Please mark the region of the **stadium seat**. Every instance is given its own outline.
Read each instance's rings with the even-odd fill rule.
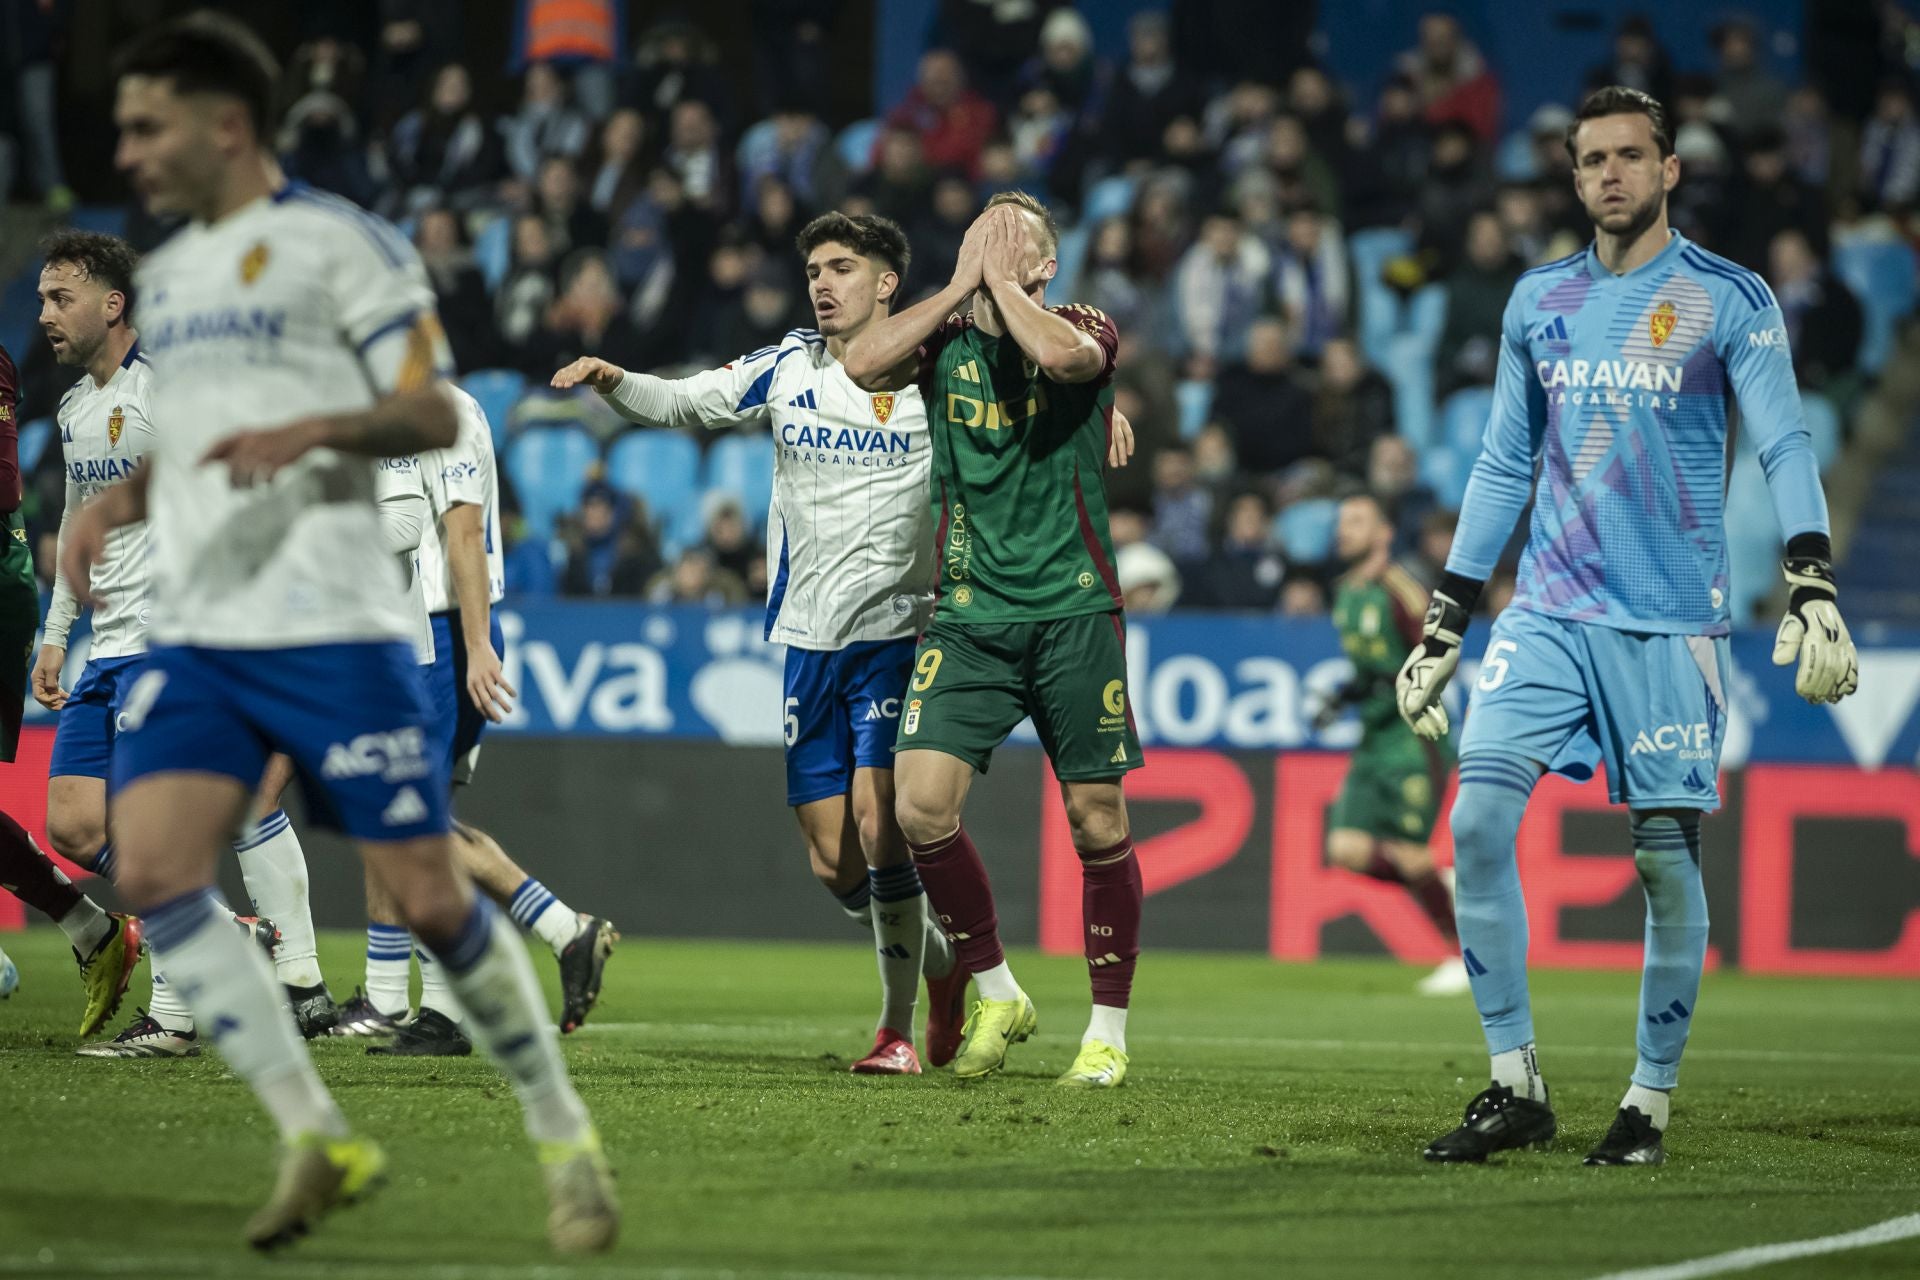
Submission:
[[[881,128],[881,121],[871,118],[854,122],[845,127],[836,138],[835,146],[843,163],[852,174],[863,175],[872,168],[872,152]]]
[[[1179,416],[1178,428],[1181,439],[1191,440],[1197,436],[1208,422],[1215,389],[1212,381],[1190,379],[1181,381],[1175,385],[1175,398]]]
[[[39,418],[20,425],[17,442],[17,461],[20,474],[24,477],[32,473],[55,433],[55,421],[51,418]]]
[[[701,495],[699,447],[690,436],[674,430],[638,427],[617,437],[608,451],[607,468],[608,479],[616,488],[645,500],[656,528],[665,534],[676,530],[688,510],[697,511]]]
[[[739,499],[749,523],[757,528],[764,525],[773,491],[774,475],[774,444],[765,434],[731,434],[722,437],[714,443],[706,459],[704,483],[707,489],[725,491]]]
[[[461,380],[461,386],[477,401],[488,419],[497,453],[502,448],[514,410],[525,391],[526,379],[516,370],[495,369],[474,371]]]
[[[770,118],[756,123],[744,131],[736,148],[734,157],[736,169],[744,172],[752,168],[752,161],[761,154],[771,152],[775,145],[775,137],[778,127],[777,122]]]
[[[1084,199],[1080,222],[1084,226],[1093,227],[1110,218],[1127,216],[1131,212],[1137,191],[1137,180],[1130,176],[1117,174],[1100,180],[1090,187]]]
[[[1324,562],[1332,553],[1338,503],[1326,497],[1296,501],[1282,510],[1276,518],[1274,526],[1275,533],[1288,560],[1301,565],[1312,565]]]
[[[1842,443],[1842,428],[1837,410],[1828,398],[1818,393],[1806,392],[1801,397],[1804,421],[1811,437],[1812,446],[1819,468],[1824,473],[1837,457]]]
[[[1416,452],[1422,452],[1432,445],[1434,437],[1434,379],[1432,350],[1412,334],[1397,334],[1388,342],[1379,368],[1393,389],[1395,413],[1398,431]]]
[[[1867,373],[1878,373],[1890,353],[1899,320],[1913,311],[1920,291],[1914,252],[1903,240],[1856,240],[1836,242],[1832,256],[1834,273],[1857,295],[1864,313],[1864,330],[1857,366]]]
[[[1384,363],[1386,342],[1398,328],[1399,296],[1381,281],[1381,272],[1386,262],[1411,251],[1413,238],[1406,232],[1396,228],[1376,228],[1357,232],[1348,238],[1348,250],[1352,266],[1356,300],[1358,334],[1363,351],[1376,366]]]
[[[518,433],[506,450],[506,465],[532,536],[543,538],[551,534],[556,517],[577,508],[590,469],[600,456],[594,438],[582,428],[570,426],[535,426]]]
[[[473,239],[473,254],[475,265],[481,273],[490,294],[496,293],[511,267],[511,219],[501,216],[488,221]]]
[[[1737,623],[1751,621],[1755,607],[1770,595],[1778,578],[1779,536],[1768,487],[1757,456],[1750,452],[1737,456],[1729,478],[1724,517],[1727,539],[1730,576],[1729,593],[1732,616]]]
[[[1469,387],[1453,392],[1442,405],[1439,438],[1437,443],[1473,454],[1480,449],[1493,403],[1493,389],[1484,387]]]
[[[1470,451],[1455,447],[1443,440],[1426,450],[1420,457],[1420,477],[1432,491],[1441,506],[1456,511],[1460,508],[1478,447]]]

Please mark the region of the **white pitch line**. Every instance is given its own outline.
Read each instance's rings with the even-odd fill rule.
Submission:
[[[1920,1236],[1920,1212],[1884,1221],[1856,1231],[1804,1240],[1755,1246],[1679,1263],[1610,1273],[1596,1280],[1685,1280],[1753,1269],[1785,1261],[1870,1247]]]
[[[278,1255],[266,1263],[236,1248],[231,1256],[216,1254],[174,1258],[136,1257],[72,1256],[65,1250],[0,1256],[0,1275],[61,1276],[179,1275],[206,1278],[242,1277],[253,1280],[268,1270],[276,1277],[310,1277],[314,1280],[338,1280],[365,1275],[379,1266],[362,1259],[315,1259]],[[761,1268],[714,1268],[635,1265],[615,1258],[609,1271],[586,1265],[464,1263],[398,1264],[391,1268],[413,1280],[580,1280],[586,1276],[613,1274],[645,1280],[883,1280],[898,1272],[808,1271]],[[1056,1277],[1005,1275],[990,1280],[1061,1280]],[[970,1277],[987,1276],[975,1271]]]
[[[1224,1037],[1134,1033],[1142,1044],[1163,1043],[1207,1046],[1328,1052],[1399,1052],[1450,1054],[1470,1052],[1471,1044],[1311,1038]],[[828,1037],[843,1034],[846,1026],[784,1022],[738,1023],[684,1023],[640,1021],[588,1023],[572,1034],[577,1037],[591,1033],[671,1035],[675,1033],[721,1038],[752,1039],[774,1033]],[[1920,1063],[1920,1052],[1912,1053],[1716,1048],[1688,1047],[1687,1058],[1739,1061],[1834,1063],[1876,1062],[1899,1065]],[[1569,1045],[1546,1043],[1546,1055],[1631,1057],[1631,1044],[1608,1046]]]

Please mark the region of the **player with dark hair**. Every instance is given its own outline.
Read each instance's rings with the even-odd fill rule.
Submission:
[[[1585,781],[1604,763],[1611,801],[1625,805],[1648,909],[1635,1069],[1612,1126],[1585,1158],[1592,1165],[1658,1165],[1705,957],[1709,927],[1700,866],[1701,813],[1718,808],[1717,769],[1727,716],[1729,597],[1724,511],[1730,401],[1760,456],[1786,545],[1784,571],[1791,593],[1772,659],[1797,666],[1795,691],[1813,703],[1833,703],[1857,689],[1857,655],[1837,608],[1826,502],[1801,409],[1781,310],[1765,281],[1668,228],[1666,199],[1681,178],[1663,108],[1645,93],[1614,85],[1583,102],[1566,137],[1575,190],[1596,230],[1590,247],[1521,275],[1503,319],[1494,404],[1443,577],[1426,611],[1422,639],[1397,678],[1401,714],[1423,740],[1440,741],[1449,725],[1440,697],[1455,668],[1471,612],[1528,500],[1534,512],[1513,601],[1495,620],[1467,716],[1453,816],[1458,934],[1491,1057],[1491,1085],[1470,1102],[1462,1125],[1427,1146],[1430,1161],[1483,1161],[1491,1152],[1551,1141],[1557,1124],[1538,1062],[1526,975],[1527,918],[1516,866],[1516,835],[1533,787],[1546,770]]]

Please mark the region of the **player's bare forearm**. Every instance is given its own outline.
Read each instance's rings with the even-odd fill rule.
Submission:
[[[450,509],[444,518],[448,533],[448,557],[455,604],[461,613],[462,639],[470,653],[491,648],[489,576],[482,524],[482,509],[476,505],[463,503]]]
[[[319,419],[322,430],[316,445],[341,451],[377,457],[403,456],[452,445],[457,437],[458,419],[452,399],[436,384],[390,395],[367,410]]]
[[[147,518],[148,493],[152,463],[150,461],[135,471],[129,479],[108,488],[84,507],[83,512],[90,509],[97,513],[95,518],[104,522],[105,527],[111,529],[142,521]],[[65,541],[64,537],[56,546],[64,550]]]
[[[1105,365],[1104,354],[1093,337],[1065,318],[1042,307],[1017,282],[1007,277],[991,281],[988,286],[1008,333],[1020,348],[1052,381],[1065,384],[1086,382],[1097,378]]]
[[[955,280],[939,293],[901,313],[871,324],[847,345],[841,363],[849,378],[866,391],[898,390],[911,381],[919,346],[967,301],[974,288]]]

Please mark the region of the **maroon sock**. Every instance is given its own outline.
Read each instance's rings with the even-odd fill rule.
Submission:
[[[1458,939],[1451,896],[1437,871],[1431,869],[1407,881],[1408,890],[1432,920],[1449,943],[1456,943]]]
[[[1082,863],[1084,940],[1094,1004],[1127,1009],[1139,951],[1144,892],[1142,873],[1129,835],[1111,848],[1078,852]]]
[[[907,842],[929,903],[956,950],[959,961],[971,974],[1000,965],[1005,959],[997,934],[997,920],[990,882],[982,859],[963,827],[944,839],[924,845]]]
[[[35,844],[27,832],[10,816],[0,812],[0,886],[30,906],[58,922],[80,901],[83,896]]]
[[[1400,869],[1388,856],[1383,842],[1375,840],[1372,844],[1366,865],[1362,869],[1362,873],[1372,878],[1391,883],[1401,883],[1405,881],[1405,877]]]

